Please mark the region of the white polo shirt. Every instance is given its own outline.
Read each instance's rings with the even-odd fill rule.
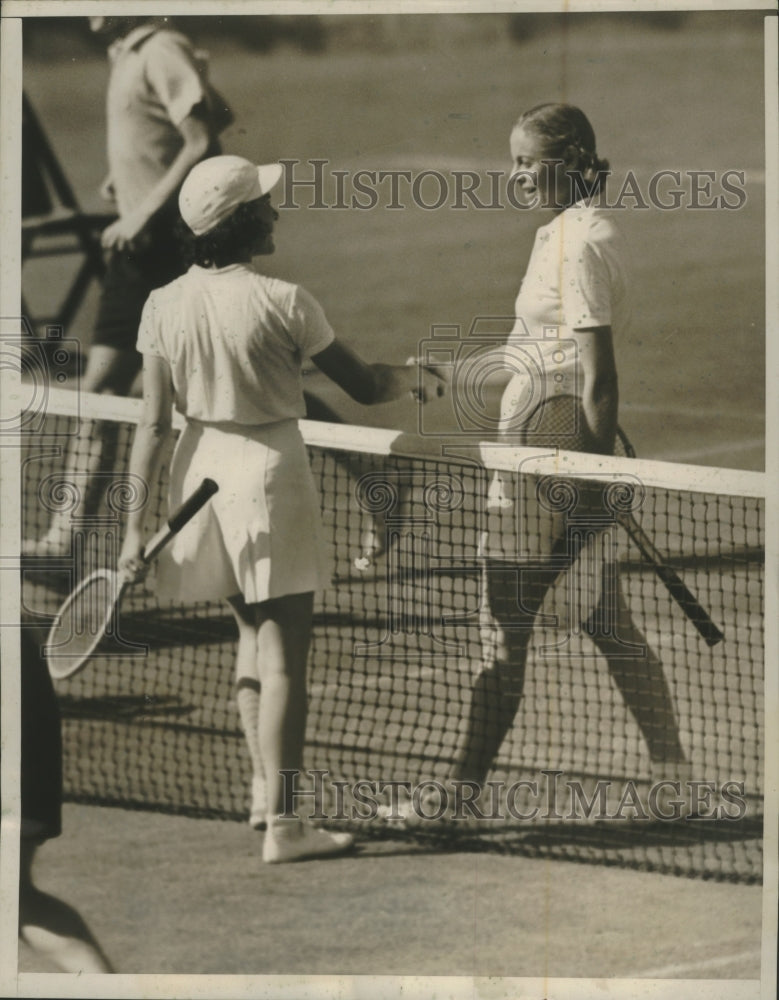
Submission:
[[[504,393],[501,411],[504,424],[508,424],[522,412],[526,413],[553,393],[581,395],[581,375],[577,366],[575,330],[609,326],[617,343],[630,323],[626,245],[608,212],[585,201],[574,204],[537,231],[531,256],[515,304],[515,323],[506,345],[506,365],[514,371],[526,365],[530,375],[520,372],[512,380]]]
[[[182,148],[183,140],[177,126],[187,117],[195,106],[208,99],[202,59],[183,35],[155,24],[146,24],[136,28],[108,48],[111,67],[107,96],[107,145],[109,172],[113,182],[120,215],[125,215],[139,205],[168,169]]]
[[[253,426],[305,416],[301,369],[303,360],[326,348],[334,339],[334,334],[319,303],[303,287],[262,275],[250,264],[233,264],[219,269],[205,269],[194,264],[186,274],[150,294],[142,314],[137,347],[142,354],[163,357],[170,365],[177,409],[187,417],[210,423],[236,423]]]

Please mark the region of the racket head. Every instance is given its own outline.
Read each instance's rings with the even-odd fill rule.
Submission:
[[[589,429],[585,415],[581,398],[573,395],[561,394],[550,396],[537,405],[519,430],[519,445],[535,447],[557,447],[564,450],[583,452],[592,452],[596,451],[594,438]]]
[[[60,680],[73,676],[87,664],[114,621],[116,609],[127,585],[124,576],[116,571],[107,568],[97,570],[79,584],[61,606],[49,631],[44,651],[49,671],[53,679]]]
[[[521,444],[532,446],[555,446],[565,450],[587,452],[595,452],[594,439],[589,429],[584,412],[581,397],[561,394],[551,397],[538,405],[521,430]],[[613,452],[615,456],[632,458],[636,457],[635,449],[623,429],[618,425],[616,432]]]

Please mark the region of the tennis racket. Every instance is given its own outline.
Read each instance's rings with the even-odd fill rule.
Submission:
[[[106,568],[97,570],[79,584],[62,605],[50,630],[44,650],[51,676],[57,680],[71,677],[85,666],[107,634],[115,634],[118,609],[124,593],[130,584],[124,573]],[[144,548],[142,561],[149,564],[171,540],[195,515],[218,490],[217,484],[211,479],[204,479],[200,486],[170,517]]]
[[[556,445],[562,448],[577,451],[594,451],[594,438],[589,430],[580,399],[572,396],[561,395],[552,397],[535,408],[520,433],[521,443],[531,445]],[[619,509],[619,505],[614,503],[611,507],[616,521],[625,531],[636,546],[643,559],[651,566],[670,594],[707,644],[711,648],[724,638],[723,632],[717,627],[675,570],[670,566],[641,526],[632,511]],[[618,429],[614,452],[635,458],[635,451],[623,431]]]

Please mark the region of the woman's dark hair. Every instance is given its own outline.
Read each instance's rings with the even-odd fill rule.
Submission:
[[[545,103],[531,108],[520,116],[515,126],[534,132],[541,138],[550,159],[563,159],[565,152],[573,146],[577,154],[577,165],[569,170],[574,186],[574,200],[600,193],[610,172],[609,160],[600,158],[596,151],[596,140],[593,128],[586,116],[578,107],[562,103]]]
[[[196,264],[203,267],[220,267],[246,260],[264,227],[262,222],[258,219],[255,202],[248,202],[238,206],[230,216],[205,234],[198,236],[193,234],[181,218],[177,223],[176,235],[181,245],[186,265]]]

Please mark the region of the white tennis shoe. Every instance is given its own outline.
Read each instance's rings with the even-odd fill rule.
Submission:
[[[266,833],[263,848],[263,861],[269,864],[288,863],[302,860],[335,856],[349,851],[354,846],[354,837],[349,833],[334,833],[314,827],[299,821],[288,823],[283,821],[271,824]]]

